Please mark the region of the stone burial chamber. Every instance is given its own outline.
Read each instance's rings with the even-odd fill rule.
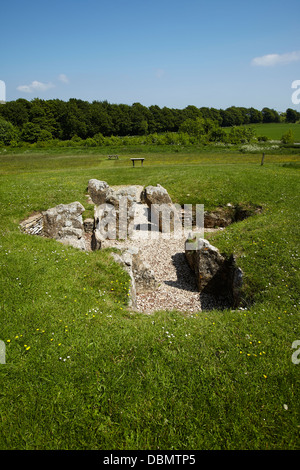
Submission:
[[[150,259],[145,260],[143,255],[145,246],[143,241],[135,242],[135,236],[143,225],[145,232],[154,229],[161,233],[176,231],[179,226],[182,230],[182,224],[186,214],[173,203],[166,189],[160,185],[144,187],[137,185],[110,187],[107,182],[90,178],[87,188],[89,203],[94,205],[94,217],[82,219],[85,209],[80,202],[76,201],[69,204],[60,204],[45,211],[35,213],[19,224],[25,233],[51,238],[80,250],[100,250],[106,240],[117,241],[119,252],[111,255],[129,274],[131,281],[131,307],[135,308],[137,295],[142,292],[154,292],[158,285],[155,268]],[[242,303],[241,295],[243,280],[243,272],[237,265],[235,255],[226,256],[195,231],[195,222],[191,221],[191,235],[181,232],[178,249],[190,269],[191,282],[196,282],[199,293],[224,300],[224,306],[237,307]],[[261,208],[250,206],[233,206],[229,204],[224,208],[218,208],[213,213],[204,212],[204,226],[212,230],[219,226],[224,227],[231,223],[238,221],[260,212]],[[194,211],[191,218],[196,219]],[[144,218],[138,218],[142,213]]]
[[[60,204],[45,211],[35,213],[20,223],[21,230],[29,234],[39,235],[48,238],[52,238],[60,242],[82,250],[99,250],[103,241],[107,239],[125,239],[132,237],[137,228],[134,224],[137,210],[142,208],[147,218],[147,223],[143,225],[147,230],[152,229],[162,232],[173,231],[176,227],[176,223],[181,223],[180,216],[166,189],[160,185],[143,187],[139,186],[124,186],[113,189],[106,182],[91,178],[88,183],[87,191],[94,208],[94,217],[83,220],[84,207],[80,202],[76,201],[69,204]],[[170,223],[165,224],[164,220]]]

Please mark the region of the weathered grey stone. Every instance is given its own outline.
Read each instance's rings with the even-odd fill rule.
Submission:
[[[194,250],[189,249],[185,251],[186,257],[189,264],[191,268],[196,274],[196,280],[200,292],[205,288],[218,272],[225,262],[225,258],[221,255],[218,249],[210,244],[207,240],[200,238],[195,240],[194,245],[195,246]],[[187,247],[187,241],[186,244]]]
[[[156,185],[158,186],[146,186],[142,194],[142,199],[149,207],[153,204],[172,204],[172,201],[166,189],[164,188],[159,184]]]
[[[49,238],[53,238],[67,245],[71,245],[80,249],[85,249],[85,242],[83,238],[84,233],[82,215],[85,209],[80,202],[76,202],[69,204],[61,204],[46,211],[42,212],[43,220],[43,235]]]
[[[56,240],[65,245],[71,246],[73,247],[81,250],[84,251],[86,250],[86,244],[84,238],[79,238],[79,239],[72,236],[65,236],[64,238],[60,238]]]
[[[124,257],[124,253],[120,252],[122,253],[112,253],[112,255],[115,261],[122,266],[129,275],[130,279],[129,300],[129,304],[128,302],[129,307],[134,308],[132,309],[136,308],[136,286],[135,279],[133,274],[132,265],[132,255],[128,254]]]
[[[127,239],[127,237],[131,235],[134,227],[134,216],[135,210],[134,206],[128,207],[126,197],[125,198],[121,205],[119,200],[116,200],[116,205],[109,203],[102,204],[99,206],[95,206],[95,221],[94,226],[99,240],[112,239]]]
[[[43,233],[45,237],[54,238],[62,238],[65,236],[73,236],[80,238],[83,233],[83,225],[82,214],[85,210],[80,202],[75,202],[70,204],[61,204],[46,211],[42,212],[43,218]]]
[[[107,194],[109,190],[109,186],[105,181],[101,181],[96,179],[90,179],[88,183],[88,192],[94,204],[100,205],[101,204],[105,203],[106,201]]]
[[[116,239],[116,228],[115,224],[116,218],[116,213],[114,208],[111,204],[102,203],[101,205],[95,206],[94,213],[94,231],[99,241],[103,241],[106,239]]]
[[[142,260],[140,251],[136,251],[138,252],[132,254],[132,269],[136,284],[136,293],[140,293],[145,291],[154,289],[158,284],[155,278],[154,273],[149,264]]]
[[[141,192],[141,187],[132,185],[133,186],[128,186],[117,189],[114,190],[110,189],[110,193],[108,194],[107,201],[105,202],[109,202],[110,195],[112,195],[115,199],[119,199],[122,197],[127,197],[131,205],[135,202],[140,202]]]
[[[149,265],[142,260],[140,252],[138,248],[133,247],[124,250],[119,253],[112,253],[113,258],[127,271],[130,277],[130,297],[129,306],[132,308],[136,308],[136,294],[155,288],[157,285],[154,274]]]
[[[158,226],[160,232],[167,233],[171,232],[181,227],[181,211],[179,214],[177,207],[173,204],[171,199],[166,189],[161,186],[162,185],[157,184],[157,186],[146,186],[142,194],[142,199],[148,206],[151,210],[151,222]]]
[[[242,286],[243,272],[236,264],[236,260],[234,256],[226,257],[220,253],[218,249],[212,245],[207,240],[200,238],[196,238],[193,242],[194,246],[191,250],[191,240],[187,240],[185,252],[186,258],[192,270],[195,274],[198,287],[200,292],[209,293],[218,296],[223,296],[228,298],[233,306],[237,306],[240,302],[240,294]]]
[[[138,190],[136,186],[121,188],[114,190],[108,186],[104,181],[102,185],[95,183],[95,180],[90,180],[91,184],[90,187],[96,186],[98,189],[98,196],[100,191],[102,196],[98,198],[99,202],[95,204],[94,220],[95,218],[94,228],[97,240],[114,239],[120,238],[125,239],[132,234],[134,227],[134,222],[135,206],[137,198]],[[97,199],[94,195],[94,200]]]

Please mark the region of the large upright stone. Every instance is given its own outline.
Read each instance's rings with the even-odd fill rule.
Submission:
[[[105,181],[101,181],[96,179],[90,179],[88,183],[88,192],[94,204],[99,205],[100,205],[106,202],[106,200],[107,194],[109,190],[109,186]]]
[[[168,193],[166,189],[161,186],[162,185],[157,184],[157,186],[146,186],[142,194],[142,199],[148,206],[151,210],[151,222],[158,226],[159,231],[165,233],[173,232],[177,229],[181,229],[181,218],[177,207],[172,202],[171,198]]]
[[[164,188],[159,184],[156,185],[158,186],[149,186],[145,187],[144,192],[143,190],[142,197],[143,199],[149,207],[153,204],[159,204],[157,205],[166,204],[172,204],[172,201],[166,189]]]
[[[53,238],[65,244],[70,245],[83,250],[85,249],[84,232],[82,214],[85,210],[83,206],[80,202],[74,202],[69,204],[61,204],[46,211],[42,212],[43,220],[43,235],[49,238]]]
[[[200,292],[206,287],[207,287],[216,276],[219,275],[225,262],[225,257],[221,255],[218,249],[210,244],[207,240],[200,238],[194,240],[194,249],[187,249],[185,251],[186,257],[191,269],[195,272],[197,284]],[[187,248],[187,244],[192,245],[191,241],[187,241],[185,247]]]
[[[107,239],[127,239],[132,233],[134,225],[135,204],[133,200],[130,196],[125,196],[118,194],[113,193],[109,193],[105,203],[95,207],[94,215],[95,219],[95,236],[99,241]]]
[[[125,250],[125,252],[116,253],[112,252],[112,256],[116,262],[122,266],[129,275],[130,279],[128,306],[132,308],[136,308],[136,285],[134,276],[132,268],[132,254]]]
[[[113,258],[117,262],[126,270],[130,277],[130,289],[129,306],[132,308],[136,308],[136,295],[145,291],[153,289],[159,285],[155,279],[154,273],[150,266],[142,259],[140,251],[137,247],[131,247],[116,253],[112,253]]]
[[[142,186],[138,186],[132,185],[113,189],[111,187],[107,197],[107,202],[109,202],[110,197],[117,198],[117,199],[121,197],[127,197],[129,201],[133,202],[131,203],[136,203],[140,202],[141,193],[142,189]]]
[[[232,306],[237,306],[240,302],[240,296],[242,285],[243,272],[236,264],[235,256],[226,257],[220,253],[220,251],[206,240],[201,238],[196,238],[193,240],[187,240],[185,246],[185,252],[186,258],[192,270],[195,274],[198,287],[200,292],[204,292],[212,294],[215,296],[223,296],[228,298]]]
[[[124,187],[116,189],[112,189],[106,182],[93,179],[89,181],[88,188],[89,193],[95,205],[94,218],[94,230],[92,248],[101,246],[101,242],[106,239],[116,239],[118,238],[125,239],[132,234],[134,223],[135,205],[139,199],[139,188],[135,186]]]

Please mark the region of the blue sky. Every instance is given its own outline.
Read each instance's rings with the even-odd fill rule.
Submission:
[[[1,46],[0,79],[6,83],[6,100],[14,100],[21,97],[30,100],[36,97],[44,99],[57,98],[67,100],[72,97],[90,101],[96,100],[131,104],[138,101],[146,106],[156,105],[174,108],[183,108],[189,105],[214,107],[224,109],[233,105],[261,109],[265,106],[282,111],[289,107],[300,111],[300,106],[292,103],[292,82],[300,79],[300,48],[299,1],[255,0],[250,1],[152,0],[8,0],[1,3],[1,25],[0,32]]]

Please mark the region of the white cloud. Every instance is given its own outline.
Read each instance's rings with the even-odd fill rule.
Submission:
[[[68,77],[64,74],[60,74],[58,78],[59,80],[60,81],[66,84],[70,83],[69,82],[69,81]]]
[[[44,83],[37,81],[32,81],[31,84],[27,85],[21,85],[17,87],[18,90],[27,93],[32,93],[35,91],[45,91],[49,89],[54,87],[55,86],[51,83],[52,82]]]
[[[18,86],[17,89],[18,90],[22,92],[31,93],[33,91],[29,85],[20,85],[22,86]]]
[[[291,63],[291,62],[300,61],[300,51],[293,51],[295,52],[291,52],[283,54],[270,54],[259,57],[254,58],[251,63],[255,66],[268,66],[283,65]]]

